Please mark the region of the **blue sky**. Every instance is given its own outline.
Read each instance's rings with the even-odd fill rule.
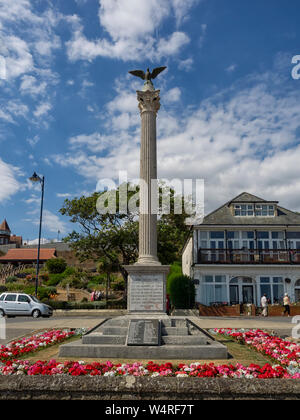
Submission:
[[[37,238],[40,190],[27,180],[33,171],[46,176],[46,187],[43,238],[56,238],[59,229],[62,237],[73,228],[58,212],[65,199],[94,192],[99,178],[117,178],[119,170],[128,170],[128,177],[137,177],[139,169],[139,116],[135,91],[141,88],[143,82],[128,75],[129,70],[165,65],[169,68],[155,80],[155,86],[161,90],[161,109],[158,116],[158,170],[160,178],[205,178],[205,209],[210,211],[244,190],[271,200],[279,200],[283,206],[300,211],[300,99],[300,81],[292,78],[292,57],[300,54],[299,2],[278,0],[185,0],[0,0],[0,57],[5,58],[6,76],[0,79],[0,219],[7,219],[13,233],[23,235],[24,240]]]

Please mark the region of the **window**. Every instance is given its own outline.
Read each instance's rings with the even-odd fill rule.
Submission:
[[[16,300],[17,295],[15,294],[8,294],[7,296],[6,294],[6,298],[5,301],[8,302],[15,302]]]
[[[18,298],[18,302],[29,303],[30,303],[30,298],[29,300],[28,296],[24,295],[19,295]]]
[[[227,238],[230,239],[239,239],[239,231],[228,231],[227,234]]]
[[[280,240],[284,239],[284,232],[280,231],[282,232],[271,232],[272,238],[272,239],[276,239]]]
[[[211,231],[210,234],[210,238],[213,239],[224,239],[224,231]]]
[[[262,297],[265,293],[267,297],[267,298],[271,300],[272,303],[280,303],[283,299],[284,291],[283,278],[281,277],[261,277],[260,280],[260,289],[261,295]]]
[[[257,238],[260,239],[269,239],[269,232],[265,231],[258,231],[257,234]]]
[[[207,275],[203,276],[201,286],[201,293],[200,300],[203,305],[209,306],[214,303],[222,303],[228,301],[227,295],[227,291],[226,276],[222,275]]]
[[[3,301],[5,297],[5,294],[4,294],[0,296],[0,301]]]
[[[300,232],[287,232],[287,239],[300,239]]]
[[[252,231],[247,231],[249,232],[243,231],[242,234],[242,239],[246,240],[247,239],[254,239],[254,232]]]
[[[234,207],[234,215],[240,217],[246,217],[262,216],[266,217],[275,216],[275,207],[274,205],[262,204],[244,204],[240,203],[242,204],[235,204]]]
[[[208,232],[206,231],[200,231],[200,239],[203,240],[207,240],[208,238]]]

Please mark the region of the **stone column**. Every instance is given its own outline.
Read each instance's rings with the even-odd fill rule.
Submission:
[[[157,193],[156,189],[157,181],[157,153],[156,130],[156,121],[157,113],[160,108],[160,103],[159,90],[154,90],[150,85],[146,85],[145,91],[138,91],[137,95],[141,117],[141,140],[140,163],[140,205],[139,228],[139,256],[137,264],[146,265],[160,265],[157,255],[157,214],[152,214],[154,202]]]
[[[166,278],[169,271],[169,266],[163,266],[159,261],[157,255],[157,213],[152,211],[156,206],[157,197],[156,193],[157,187],[157,167],[156,122],[157,113],[160,107],[160,103],[159,90],[155,90],[151,82],[144,84],[144,89],[137,92],[138,103],[141,116],[141,148],[140,171],[140,203],[139,226],[139,257],[137,263],[131,266],[124,266],[129,275],[128,280],[128,311],[132,314],[139,314],[144,317],[148,315],[152,317],[155,313],[161,316],[166,313]],[[156,190],[152,194],[152,189]]]

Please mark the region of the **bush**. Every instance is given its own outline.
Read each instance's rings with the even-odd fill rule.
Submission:
[[[48,260],[45,265],[47,269],[50,274],[57,274],[62,273],[66,270],[67,266],[67,265],[66,261],[62,258],[53,258],[49,260]]]
[[[56,286],[61,282],[63,281],[65,277],[63,272],[59,274],[49,274],[49,278],[47,282],[46,281],[47,286]]]
[[[8,284],[16,282],[19,280],[18,277],[14,276],[9,276],[11,277],[7,277],[5,283]]]
[[[195,303],[195,287],[190,277],[183,275],[174,274],[169,276],[167,286],[167,291],[170,296],[171,303],[175,308],[180,309],[190,309],[194,307]]]
[[[3,285],[0,285],[0,294],[1,294],[7,291],[7,287]]]
[[[10,283],[6,285],[6,287],[8,292],[24,292],[26,285],[23,283]]]
[[[125,283],[124,279],[119,279],[115,280],[115,281],[111,283],[111,289],[114,291],[124,291],[125,289]]]

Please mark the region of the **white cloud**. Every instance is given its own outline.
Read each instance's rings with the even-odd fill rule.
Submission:
[[[164,95],[164,103],[166,104],[169,102],[173,103],[179,101],[181,96],[181,90],[177,87],[175,87],[171,89]]]
[[[52,232],[57,234],[58,230],[64,235],[67,231],[67,224],[60,219],[60,217],[50,211],[46,209],[43,212],[43,218],[42,225],[43,231],[47,231]],[[37,226],[39,226],[40,221],[38,216],[37,218],[32,219],[28,219],[26,220],[30,222]]]
[[[21,185],[17,179],[17,177],[19,174],[19,169],[13,166],[6,163],[0,158],[0,186],[1,184],[0,193],[0,202],[1,204],[18,192],[21,188]]]
[[[72,38],[67,44],[67,48],[69,59],[73,61],[80,60],[86,60],[91,61],[100,56],[120,59],[126,61],[149,59],[153,61],[158,60],[164,57],[176,55],[189,41],[189,37],[183,32],[177,30],[166,37],[157,39],[156,32],[166,19],[174,15],[178,26],[187,17],[190,10],[197,2],[193,0],[186,1],[184,5],[176,0],[149,0],[145,1],[135,0],[100,0],[99,17],[100,24],[107,36],[94,40],[87,39],[83,32],[83,27],[77,25]]]
[[[159,177],[171,179],[176,178],[205,178],[207,210],[211,210],[236,195],[245,190],[263,197],[280,200],[287,207],[300,210],[300,167],[297,163],[300,159],[299,133],[300,93],[294,90],[282,89],[282,82],[278,76],[274,84],[273,71],[260,75],[253,75],[243,79],[229,89],[200,103],[198,107],[180,114],[179,120],[177,107],[168,107],[166,99],[170,92],[163,96],[164,106],[158,113],[158,169]],[[140,119],[135,95],[127,97],[126,92],[120,89],[113,100],[106,105],[107,113],[104,118],[107,123],[106,131],[115,133],[106,137],[97,133],[90,135],[80,135],[70,141],[73,149],[71,153],[55,156],[56,163],[73,168],[87,179],[96,181],[102,178],[117,178],[119,170],[126,170],[129,177],[137,178],[139,170],[139,141]],[[110,147],[103,154],[103,145],[110,141]],[[171,90],[175,98],[179,98],[179,92]],[[127,103],[123,103],[123,94],[127,99]]]
[[[34,114],[35,117],[39,118],[43,116],[47,115],[52,108],[52,105],[48,102],[41,102],[36,108],[33,114]]]
[[[237,67],[237,65],[235,64],[233,64],[229,66],[225,69],[227,71],[225,72],[231,73],[235,71]]]
[[[190,71],[192,69],[194,62],[193,58],[189,58],[184,60],[179,60],[178,68],[181,70]]]

